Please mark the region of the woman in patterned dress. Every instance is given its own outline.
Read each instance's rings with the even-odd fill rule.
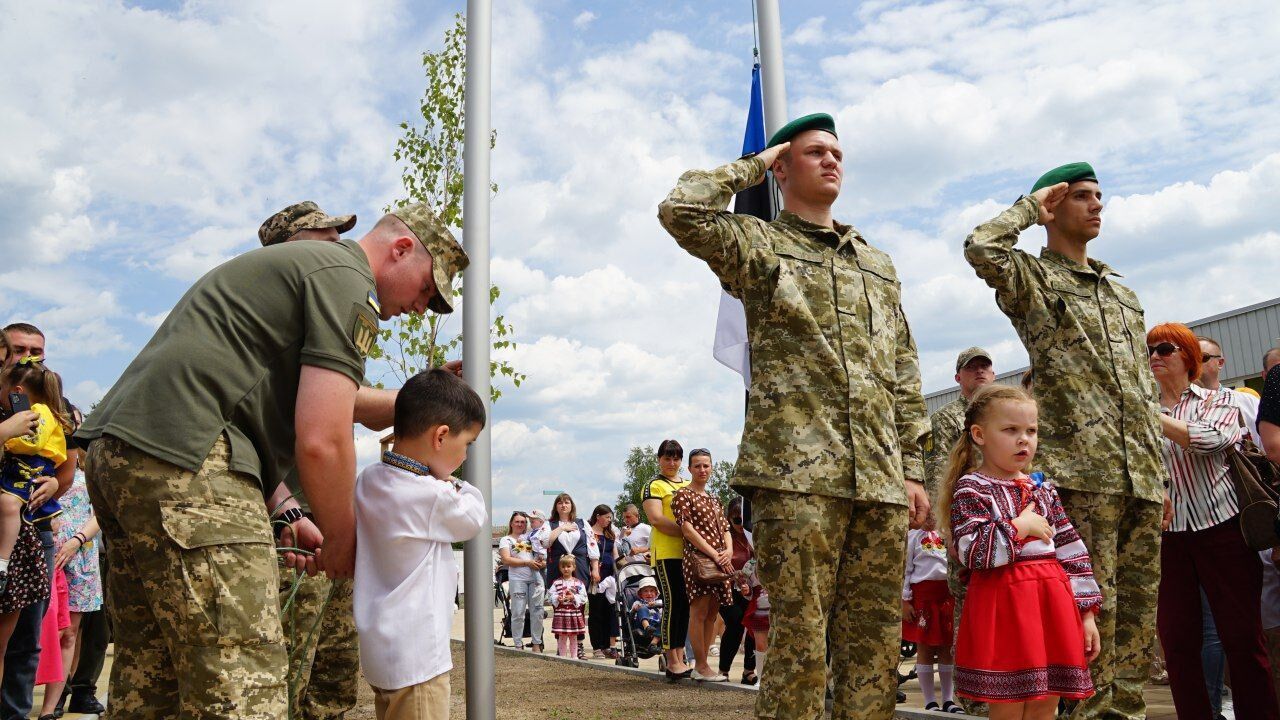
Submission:
[[[702,583],[696,576],[692,560],[698,554],[711,557],[724,572],[732,576],[732,540],[728,523],[718,500],[707,492],[706,486],[712,470],[712,459],[707,449],[694,449],[689,456],[689,469],[692,479],[689,485],[676,492],[671,504],[673,515],[685,538],[683,550],[683,573],[689,601],[689,628],[695,659],[692,678],[700,681],[725,682],[727,677],[713,669],[707,661],[710,646],[715,636],[714,628],[720,606],[733,604],[732,589],[729,579],[713,584]]]

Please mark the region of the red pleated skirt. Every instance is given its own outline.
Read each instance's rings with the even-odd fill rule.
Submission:
[[[916,611],[917,619],[913,622],[904,621],[902,625],[902,638],[910,642],[921,643],[933,646],[950,646],[953,640],[954,602],[946,580],[934,580],[912,584],[912,605]]]
[[[957,693],[972,700],[991,703],[1030,701],[1054,696],[1075,699],[1087,698],[1095,692],[1084,655],[1083,626],[1068,579],[1057,559],[1023,561],[991,570],[973,571],[969,583],[956,644],[955,675]]]

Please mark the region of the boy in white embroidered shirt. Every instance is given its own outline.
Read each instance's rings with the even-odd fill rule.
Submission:
[[[485,407],[479,396],[459,378],[437,368],[411,377],[399,392],[395,404],[395,444],[379,462],[364,469],[357,478],[355,493],[357,528],[354,605],[362,669],[375,694],[375,709],[377,720],[446,720],[449,716],[451,655],[449,641],[457,574],[451,543],[474,538],[487,519],[483,498],[477,489],[450,476],[465,460],[467,448],[485,426]]]

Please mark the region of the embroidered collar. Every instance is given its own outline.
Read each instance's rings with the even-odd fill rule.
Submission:
[[[381,460],[384,463],[420,476],[427,476],[431,475],[430,469],[426,465],[406,456],[388,450],[383,453]]]
[[[1009,486],[1016,486],[1033,487],[1036,489],[1047,488],[1051,486],[1051,482],[1045,476],[1043,472],[1039,471],[1032,472],[1029,477],[1023,477],[1016,479],[1003,479],[994,477],[978,471],[973,471],[971,474],[989,482]]]

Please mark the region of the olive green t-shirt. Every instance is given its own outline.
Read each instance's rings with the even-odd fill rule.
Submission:
[[[364,362],[378,329],[374,280],[366,255],[357,244],[344,240],[336,242],[296,242],[279,244],[245,253],[208,272],[182,297],[153,336],[77,432],[76,439],[86,442],[108,433],[148,454],[191,471],[198,470],[220,434],[227,433],[231,446],[231,468],[255,476],[270,493],[294,466],[294,412],[302,364],[337,371],[359,384],[364,378]]]

